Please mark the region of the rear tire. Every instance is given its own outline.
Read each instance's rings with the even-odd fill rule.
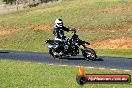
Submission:
[[[53,55],[52,49],[49,49],[49,50],[50,55],[54,56]]]
[[[51,55],[55,60],[58,60],[62,57],[54,54],[56,53],[53,49],[49,49],[49,52]]]
[[[94,59],[95,61],[97,56],[96,53],[93,49],[89,48],[85,48],[82,52],[82,54],[88,62],[88,60],[90,60],[94,61]]]

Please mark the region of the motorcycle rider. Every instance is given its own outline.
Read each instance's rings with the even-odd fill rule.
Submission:
[[[64,31],[68,31],[67,32],[71,30],[71,29],[68,28],[63,25],[63,22],[61,18],[59,18],[55,20],[54,30],[53,33],[55,37],[55,40],[61,40],[59,41],[64,40],[65,40]]]
[[[72,29],[68,28],[63,25],[63,22],[61,18],[59,18],[55,20],[54,30],[53,33],[55,37],[55,40],[62,41],[64,41],[62,40],[66,41],[66,36],[64,36],[64,31],[68,31],[66,32],[72,31]],[[62,54],[62,50],[58,50],[60,51],[59,54],[61,55]]]

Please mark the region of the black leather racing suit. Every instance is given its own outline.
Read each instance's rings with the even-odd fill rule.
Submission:
[[[64,37],[64,31],[67,31],[67,33],[70,29],[66,27],[63,26],[62,28],[56,27],[55,25],[53,33],[54,34],[56,38],[61,39],[61,40],[64,39],[65,35]]]

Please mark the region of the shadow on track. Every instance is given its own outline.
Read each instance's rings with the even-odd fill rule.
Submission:
[[[64,57],[60,59],[74,60],[86,60],[86,59],[82,57],[76,58],[78,57]],[[98,58],[97,59],[93,61],[105,61],[101,58],[96,57]]]
[[[0,53],[9,53],[11,52],[5,51],[0,51]]]

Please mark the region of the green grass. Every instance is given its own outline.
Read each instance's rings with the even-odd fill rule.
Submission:
[[[95,49],[96,53],[100,56],[113,56],[124,57],[128,57],[132,58],[132,49]]]
[[[0,5],[3,4],[3,0],[0,0]]]
[[[44,4],[39,6],[35,8],[27,8],[23,10],[6,14],[0,15],[0,31],[2,28],[8,28],[4,30],[20,28],[18,29],[20,30],[16,32],[9,35],[0,36],[0,49],[20,50],[33,51],[48,51],[46,45],[44,41],[49,38],[53,39],[52,28],[51,31],[44,31],[38,30],[36,31],[29,29],[30,24],[31,25],[49,25],[53,26],[55,20],[58,16],[62,16],[63,20],[64,20],[64,24],[68,26],[77,28],[77,32],[81,39],[85,40],[90,42],[96,40],[101,40],[111,38],[116,38],[124,36],[127,37],[132,37],[131,35],[132,31],[128,31],[127,29],[130,29],[132,20],[131,17],[132,11],[128,10],[123,10],[118,12],[112,13],[113,12],[107,13],[100,12],[101,9],[112,8],[120,8],[132,3],[131,0],[83,0],[83,2],[80,0],[64,0],[64,1],[60,3],[48,4]],[[114,52],[110,50],[106,50],[110,52],[103,54],[98,50],[97,50],[99,55],[106,55],[110,53],[109,55],[115,55],[116,57],[116,53],[112,53]],[[116,52],[118,53],[117,56],[121,55],[122,56],[123,56],[125,52],[125,56],[127,56],[127,52],[129,57],[130,56],[131,56],[128,52],[130,51],[128,50],[124,50],[124,53],[119,54],[121,52],[117,50]],[[113,28],[116,32],[108,32],[112,30]],[[68,35],[71,33],[67,34]]]
[[[0,41],[1,41],[3,42],[0,42],[1,46],[0,45],[1,49],[6,50],[6,49],[11,50],[22,50],[29,51],[48,52],[47,44],[45,43],[46,39],[54,39],[52,33],[52,32],[37,30],[32,31],[31,29],[20,29],[22,30],[18,31],[17,32],[7,36],[1,37],[0,36]],[[125,50],[121,49],[120,50],[106,49],[95,49],[97,53],[97,55],[104,55],[115,56],[132,57],[132,49],[123,49]],[[81,39],[88,41],[92,41],[96,39],[96,37],[99,37],[98,40],[104,38],[104,37],[106,34],[108,38],[108,34],[106,33],[103,34],[91,32],[87,34],[83,34],[83,32],[79,32],[78,34],[81,35]],[[66,35],[70,37],[72,33],[66,33]],[[95,35],[97,36],[94,36]]]
[[[40,30],[36,31],[33,31],[29,29],[28,31],[28,29],[26,30],[25,29],[18,31],[18,32],[8,36],[4,37],[0,37],[0,41],[2,41],[1,44],[2,45],[1,48],[2,49],[18,50],[34,51],[46,51],[47,47],[46,49],[46,45],[45,43],[46,39],[50,38],[53,36],[49,35],[50,33],[46,31],[38,31]]]
[[[51,66],[46,64],[42,64],[27,62],[14,61],[8,60],[0,60],[0,87],[3,88],[23,88],[30,88],[28,87],[35,88],[80,88],[81,86],[76,83],[76,73],[78,68],[74,67],[75,66],[64,67],[60,67],[56,65]],[[130,88],[132,87],[132,83],[128,84],[87,84],[82,87],[85,88],[89,88],[87,87],[94,88]],[[87,74],[128,74],[132,75],[132,72],[131,72],[115,71],[104,70],[94,69],[86,69]]]
[[[109,1],[103,0],[83,0],[83,2],[79,0],[75,0],[69,1],[71,0],[65,0],[64,2],[56,4],[43,6],[36,7],[38,8],[28,9],[24,10],[9,14],[3,15],[1,15],[0,19],[2,19],[2,23],[1,21],[0,24],[11,26],[23,25],[34,24],[49,24],[53,25],[54,21],[58,16],[62,16],[64,21],[66,25],[79,27],[84,28],[96,28],[101,27],[103,28],[115,26],[120,26],[120,24],[126,25],[125,24],[126,21],[131,21],[131,16],[132,12],[130,11],[124,10],[120,12],[114,13],[105,13],[99,12],[100,9],[109,8],[115,8],[120,7],[125,4],[131,3],[131,0],[110,0]]]

